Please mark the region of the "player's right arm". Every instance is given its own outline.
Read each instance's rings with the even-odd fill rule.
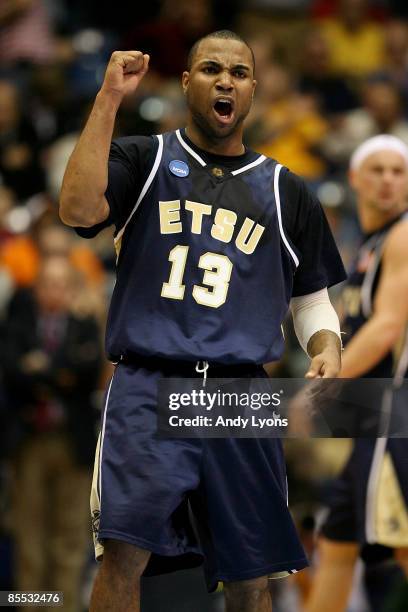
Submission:
[[[109,214],[109,206],[104,194],[108,185],[108,160],[113,131],[117,112],[124,97],[134,92],[148,70],[149,56],[139,51],[130,51],[122,52],[116,51],[112,55],[106,70],[104,81],[96,99],[88,120],[68,163],[63,180],[60,199],[60,217],[64,223],[71,226],[91,227],[106,220]]]
[[[363,375],[379,363],[397,344],[402,337],[408,321],[408,222],[405,221],[397,224],[390,232],[384,244],[381,274],[373,305],[373,314],[351,339],[344,350],[342,367],[340,376],[344,378],[355,378]]]

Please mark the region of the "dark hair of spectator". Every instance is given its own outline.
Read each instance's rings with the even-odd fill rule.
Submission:
[[[216,38],[228,40],[235,40],[241,42],[247,46],[251,53],[254,75],[255,73],[255,59],[253,51],[249,44],[241,37],[233,31],[227,30],[218,30],[198,39],[191,48],[188,55],[187,66],[187,70],[190,71],[196,54],[199,46],[202,41],[213,38]]]

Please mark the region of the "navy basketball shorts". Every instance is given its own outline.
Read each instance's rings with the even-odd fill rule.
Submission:
[[[153,368],[150,363],[140,362],[136,365],[120,362],[116,368],[107,393],[95,463],[91,505],[96,558],[103,557],[104,542],[109,539],[127,542],[152,553],[144,575],[153,575],[204,564],[208,590],[215,590],[219,581],[245,580],[265,575],[275,578],[286,576],[307,566],[307,561],[287,506],[287,484],[282,445],[278,439],[164,439],[157,436],[156,406],[158,379],[165,377],[187,377],[175,362],[167,367]],[[267,377],[262,367],[256,367],[256,377]],[[192,363],[190,378],[198,378]],[[237,376],[229,367],[230,377]],[[250,376],[254,377],[254,367]]]
[[[394,438],[356,439],[350,457],[344,469],[331,488],[328,501],[329,511],[321,530],[322,534],[330,540],[345,542],[357,542],[363,547],[376,544],[391,548],[408,546],[408,439]]]

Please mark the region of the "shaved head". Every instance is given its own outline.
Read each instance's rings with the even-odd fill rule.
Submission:
[[[220,30],[211,33],[203,37],[196,41],[189,51],[187,65],[187,70],[190,71],[195,58],[197,52],[201,43],[206,40],[214,38],[218,39],[231,40],[235,40],[244,44],[245,44],[250,51],[252,59],[253,69],[253,73],[255,73],[255,59],[253,51],[249,44],[241,37],[233,31],[227,30]]]

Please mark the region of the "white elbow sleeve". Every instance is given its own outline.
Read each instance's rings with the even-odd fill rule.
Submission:
[[[307,345],[311,337],[317,332],[321,330],[327,330],[332,331],[338,335],[341,340],[339,318],[338,317],[330,301],[327,288],[321,290],[307,295],[292,298],[290,305],[294,323],[295,332],[300,344],[307,354]]]

